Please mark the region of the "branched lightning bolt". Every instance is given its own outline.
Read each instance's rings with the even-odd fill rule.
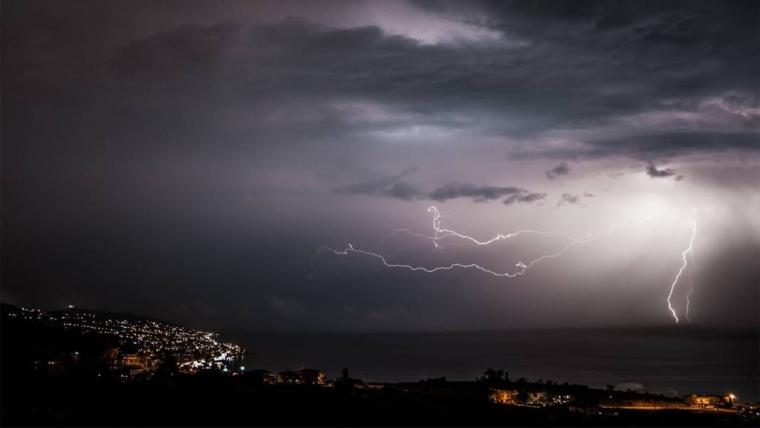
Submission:
[[[329,252],[336,255],[360,254],[379,259],[385,267],[405,269],[411,271],[429,273],[459,269],[473,269],[496,277],[515,278],[523,275],[531,268],[542,261],[559,257],[576,246],[593,242],[603,237],[612,235],[618,228],[647,220],[651,220],[652,216],[641,220],[637,220],[614,224],[604,233],[593,235],[589,233],[577,238],[564,233],[536,230],[521,230],[506,234],[498,234],[486,240],[480,240],[471,236],[441,226],[441,215],[437,207],[431,206],[427,211],[433,215],[432,221],[433,235],[426,235],[406,229],[397,229],[388,234],[384,239],[399,233],[406,233],[413,236],[431,240],[435,249],[442,249],[440,241],[447,238],[454,237],[478,246],[486,246],[524,234],[554,235],[563,237],[570,241],[556,252],[540,256],[527,263],[520,261],[515,264],[516,270],[503,272],[493,270],[476,263],[452,263],[448,265],[429,267],[389,262],[387,258],[381,254],[356,248],[350,243],[342,250],[326,247],[318,248],[311,261],[311,273],[307,276],[310,280],[313,276],[315,259],[324,252]],[[682,253],[682,264],[671,284],[667,298],[667,308],[677,324],[680,320],[677,313],[672,304],[672,298],[676,287],[684,271],[688,269],[690,288],[686,296],[685,319],[690,322],[689,314],[691,294],[695,291],[690,267],[694,259],[693,245],[696,238],[697,228],[696,221],[691,221],[691,235],[688,246]]]
[[[533,230],[522,230],[507,234],[498,234],[492,238],[482,241],[454,230],[441,227],[440,220],[440,214],[437,208],[433,206],[427,210],[433,214],[433,227],[434,233],[432,237],[408,231],[407,229],[399,229],[390,233],[405,232],[433,240],[435,248],[440,248],[438,240],[450,237],[456,237],[480,246],[487,246],[501,240],[508,239],[523,234],[539,234],[558,235],[566,238],[570,241],[558,251],[535,258],[527,263],[520,261],[515,264],[516,270],[505,272],[496,271],[475,263],[453,263],[446,265],[432,267],[418,266],[408,264],[392,263],[387,260],[385,256],[374,252],[355,248],[352,244],[348,244],[344,249],[339,250],[328,247],[319,248],[312,259],[311,266],[313,271],[315,258],[325,251],[337,255],[361,254],[379,259],[386,267],[403,269],[428,273],[458,269],[474,269],[498,277],[513,278],[524,275],[531,268],[542,261],[559,257],[577,245],[589,243],[606,236],[613,234],[617,228],[633,223],[633,221],[619,224],[613,224],[607,232],[595,236],[590,233],[577,238],[562,233]],[[314,274],[310,273],[307,278],[312,278]]]
[[[667,306],[673,317],[677,324],[679,321],[676,311],[673,307],[671,301],[676,286],[682,274],[688,265],[687,255],[693,254],[693,246],[697,230],[697,225],[695,221],[691,221],[691,235],[688,247],[681,253],[682,257],[682,264],[675,277],[670,287],[670,290],[667,299]],[[687,308],[688,306],[688,294],[687,296]]]
[[[442,247],[439,241],[447,238],[454,237],[464,240],[479,246],[488,246],[498,241],[513,238],[523,234],[553,235],[562,237],[572,241],[577,239],[570,235],[558,232],[535,230],[520,230],[507,234],[498,234],[491,238],[486,240],[479,240],[473,237],[462,234],[454,230],[441,227],[441,215],[436,206],[430,206],[427,211],[433,214],[432,223],[433,235],[428,235],[413,231],[406,228],[395,229],[381,239],[380,242],[384,242],[387,239],[397,234],[402,233],[432,241],[435,248],[438,249]]]
[[[434,206],[430,206],[427,211],[433,214],[433,229],[434,231],[433,242],[436,249],[440,246],[438,241],[448,237],[455,237],[466,240],[480,246],[488,246],[500,240],[509,239],[524,234],[532,234],[555,235],[561,236],[573,241],[577,239],[569,235],[557,232],[552,232],[536,230],[521,230],[507,234],[498,234],[487,240],[482,241],[467,235],[465,235],[450,229],[442,228],[440,220],[441,216],[439,210]]]
[[[539,257],[531,261],[527,264],[521,261],[516,264],[517,269],[513,272],[498,272],[487,268],[475,263],[466,264],[460,263],[453,263],[449,265],[431,267],[417,266],[406,264],[391,263],[382,255],[372,252],[354,248],[350,242],[344,250],[338,250],[328,247],[322,247],[317,250],[316,256],[325,251],[330,252],[336,255],[347,255],[351,253],[367,255],[379,259],[386,267],[395,268],[401,268],[413,271],[420,271],[428,273],[458,269],[474,269],[498,277],[503,277],[512,278],[523,275],[528,269],[532,268],[535,264],[547,259],[559,257],[571,248],[581,243],[590,242],[589,235],[587,235],[570,243],[557,252]]]

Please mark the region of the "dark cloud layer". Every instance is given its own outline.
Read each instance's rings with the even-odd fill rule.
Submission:
[[[586,157],[612,155],[667,155],[730,149],[757,150],[757,116],[741,110],[757,109],[756,89],[759,67],[756,58],[757,2],[737,0],[729,9],[715,2],[645,2],[634,5],[611,2],[581,2],[577,5],[560,0],[536,7],[522,2],[485,3],[481,8],[489,12],[485,27],[502,35],[501,42],[425,45],[410,37],[389,34],[377,26],[334,28],[298,17],[261,25],[237,20],[210,25],[181,25],[118,44],[82,64],[74,64],[79,53],[75,44],[9,51],[10,65],[25,73],[23,80],[61,83],[53,74],[62,65],[119,84],[120,89],[161,88],[161,92],[190,90],[211,97],[210,107],[254,108],[283,98],[317,106],[329,98],[363,98],[416,113],[415,124],[453,130],[474,127],[482,134],[504,136],[519,142],[510,152],[513,156]],[[679,119],[660,122],[653,134],[648,126],[620,126],[615,122],[648,112],[664,115],[696,114],[709,99],[720,99],[735,106],[722,112],[728,122],[715,124]],[[381,131],[409,125],[404,115],[373,121],[328,114],[311,123],[313,136],[326,131],[345,135],[374,128]],[[563,146],[535,144],[547,130],[574,131],[601,127],[611,132],[574,136],[575,144]],[[267,121],[254,125],[266,132]],[[305,119],[292,114],[293,121]]]
[[[523,193],[519,194],[515,194],[511,195],[502,202],[507,205],[510,205],[514,203],[529,203],[539,201],[544,199],[548,195],[545,193]]]
[[[428,194],[431,199],[442,202],[450,199],[463,198],[472,198],[475,202],[479,202],[497,199],[510,195],[527,193],[526,189],[510,186],[501,186],[475,185],[468,183],[449,183],[435,189]]]
[[[343,194],[390,197],[407,201],[415,199],[429,199],[441,202],[454,199],[465,198],[478,202],[482,202],[499,199],[506,197],[503,202],[508,205],[518,202],[528,203],[537,201],[545,198],[546,194],[542,193],[533,193],[524,188],[509,186],[476,185],[469,183],[459,183],[453,182],[442,185],[427,193],[421,192],[402,179],[418,170],[414,168],[409,168],[398,175],[374,181],[358,183],[339,187],[334,189],[334,193]]]
[[[656,176],[667,158],[692,179],[692,171],[677,162],[690,157],[740,153],[742,160],[758,157],[758,3],[754,1],[598,1],[413,2],[402,4],[419,20],[382,3],[334,2],[75,1],[8,0],[3,3],[2,289],[21,303],[56,305],[81,302],[96,307],[137,310],[206,327],[240,325],[262,328],[345,327],[332,305],[342,297],[303,281],[314,247],[349,240],[390,217],[407,218],[398,200],[466,200],[540,204],[559,183],[543,180],[545,169],[548,178],[565,177],[564,162],[622,158],[651,163]],[[420,291],[416,277],[399,276],[392,292],[378,279],[368,294],[380,313],[405,299],[436,314],[449,301],[464,302],[456,292]],[[332,278],[335,289],[354,290],[355,278]],[[421,166],[380,180],[369,171],[398,171],[409,165]],[[505,163],[526,160],[528,168],[498,169]],[[572,204],[582,196],[565,192],[559,203]],[[542,178],[547,193],[535,192],[533,178]],[[331,192],[374,198],[325,198]],[[747,173],[742,185],[752,187],[755,176]],[[378,218],[353,217],[364,209]],[[474,313],[481,313],[475,298],[468,300]],[[298,318],[317,307],[319,316]],[[480,164],[504,174],[479,171]],[[383,205],[382,215],[366,208]]]

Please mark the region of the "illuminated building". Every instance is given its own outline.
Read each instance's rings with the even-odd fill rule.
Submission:
[[[702,408],[716,408],[724,402],[723,398],[718,396],[708,395],[692,395],[687,398],[688,404],[693,407]]]
[[[518,391],[514,390],[494,389],[490,390],[489,398],[491,402],[499,404],[513,404],[516,402],[518,395]]]

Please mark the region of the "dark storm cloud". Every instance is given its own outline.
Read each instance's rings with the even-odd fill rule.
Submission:
[[[654,164],[650,163],[646,166],[646,171],[647,175],[653,178],[664,178],[669,177],[676,176],[677,172],[669,168],[664,168],[658,169]],[[677,176],[680,177],[682,176]]]
[[[411,200],[421,195],[417,190],[403,179],[405,177],[417,172],[417,167],[410,167],[395,176],[385,178],[378,180],[353,184],[336,188],[332,191],[339,194],[349,194],[392,197],[404,200]]]
[[[410,200],[419,197],[419,193],[413,186],[408,183],[404,181],[398,181],[392,184],[388,190],[389,196],[399,199],[406,200]]]
[[[342,9],[333,23],[301,10],[332,10],[336,3],[303,3],[279,16],[280,2],[228,2],[172,1],[153,2],[9,0],[3,3],[3,292],[29,304],[64,304],[79,298],[95,307],[136,310],[209,327],[315,328],[337,324],[329,290],[307,294],[303,279],[313,248],[361,233],[373,219],[340,217],[342,210],[324,204],[324,189],[403,200],[463,198],[512,204],[542,201],[547,195],[518,187],[466,184],[439,187],[462,171],[411,185],[411,171],[372,181],[366,171],[396,171],[410,164],[490,164],[494,142],[511,156],[561,160],[618,156],[650,161],[698,153],[757,152],[758,2],[613,2],[570,1],[534,2],[458,2],[449,11],[445,2],[414,3],[432,14],[480,28],[500,37],[471,37],[438,43],[416,39],[416,33],[449,33],[450,27],[414,22],[405,29],[383,27],[382,20],[360,22]],[[440,314],[443,301],[463,302],[438,289],[428,295],[399,275],[392,292],[378,275],[372,288],[381,310],[403,297]],[[324,308],[320,316],[294,320],[288,308]],[[472,20],[450,15],[465,11],[483,15]],[[338,277],[334,283],[355,291],[354,283]],[[345,198],[360,212],[369,202]],[[217,314],[211,325],[203,323],[205,314]],[[488,184],[486,174],[467,179]],[[259,19],[273,11],[277,19]]]
[[[604,119],[656,109],[691,110],[696,100],[732,91],[751,95],[756,90],[757,61],[747,61],[756,52],[757,2],[736,1],[730,9],[715,2],[638,3],[558,1],[531,7],[525,2],[482,3],[472,8],[487,11],[486,27],[502,33],[503,42],[426,45],[408,37],[389,35],[380,27],[333,28],[296,18],[266,25],[232,21],[212,25],[186,24],[122,42],[120,38],[98,44],[96,55],[85,56],[76,47],[93,44],[97,36],[78,31],[73,41],[71,36],[52,38],[48,45],[26,43],[36,49],[8,52],[13,60],[18,54],[28,76],[55,82],[56,65],[73,65],[80,71],[102,70],[99,58],[108,65],[107,70],[127,85],[163,83],[162,92],[170,88],[189,88],[197,92],[215,89],[215,101],[249,108],[271,95],[307,98],[321,94],[366,98],[419,111],[418,122],[444,124],[458,129],[471,123],[446,120],[446,115],[455,111],[474,116],[486,110],[493,121],[478,121],[483,132],[518,137],[567,125],[587,127]],[[678,141],[669,148],[688,152],[713,150],[715,146]],[[591,156],[601,151],[624,155],[637,150],[639,138],[616,150],[600,147]],[[83,18],[69,22],[60,17],[59,33],[70,33]],[[560,149],[563,156],[586,155],[586,150]],[[400,120],[392,119],[376,126],[394,128]],[[735,144],[736,148],[754,150],[756,145]],[[641,150],[659,150],[659,144]],[[73,58],[87,56],[84,63]]]
[[[503,202],[504,204],[509,205],[516,203],[529,203],[539,201],[544,199],[548,195],[544,193],[527,193],[523,194],[514,194],[506,198]]]
[[[480,202],[497,199],[509,195],[522,195],[528,192],[526,189],[510,186],[503,186],[476,185],[469,183],[449,183],[435,189],[427,194],[429,198],[440,202],[452,199],[461,198],[471,198],[476,202]]]
[[[420,192],[413,186],[402,179],[416,172],[418,168],[410,168],[395,176],[373,181],[357,183],[336,188],[333,192],[339,194],[362,195],[388,197],[409,201],[414,199],[427,198],[440,202],[444,202],[453,199],[466,198],[471,199],[475,202],[481,202],[499,199],[503,197],[508,196],[503,202],[508,205],[518,202],[528,203],[544,199],[547,194],[539,193],[532,193],[526,189],[512,186],[475,185],[470,183],[448,183],[438,187],[427,193]]]
[[[569,174],[570,170],[569,166],[566,162],[562,162],[545,173],[546,177],[551,180],[553,180],[558,177]]]
[[[488,26],[504,35],[501,43],[426,45],[407,37],[386,34],[380,27],[336,29],[297,19],[266,25],[227,23],[211,26],[184,26],[127,43],[116,51],[111,61],[116,72],[151,80],[180,76],[188,82],[204,78],[210,84],[239,85],[243,93],[264,100],[268,94],[296,94],[300,98],[329,94],[333,97],[364,97],[395,107],[417,111],[416,124],[462,129],[476,124],[479,132],[521,139],[572,123],[572,129],[592,129],[605,121],[651,111],[692,113],[704,98],[722,96],[730,91],[749,94],[755,91],[758,62],[745,60],[755,55],[755,44],[757,3],[739,1],[730,9],[712,2],[623,4],[612,2],[560,2],[535,7],[519,1],[485,6],[491,14]],[[752,131],[726,124],[717,143],[710,127],[694,124],[692,130],[666,129],[652,137],[633,127],[607,140],[587,136],[571,146],[531,147],[530,140],[517,144],[513,153],[562,157],[653,154],[707,152],[718,149],[757,150]],[[407,125],[403,116],[361,124],[363,129],[393,129]],[[454,112],[475,117],[485,110],[493,120],[446,120]],[[341,121],[333,132],[352,132],[350,122]],[[395,65],[387,67],[389,57]]]
[[[713,153],[731,150],[750,151],[760,151],[760,143],[757,138],[757,133],[753,131],[717,132],[707,130],[698,132],[675,131],[671,132],[654,134],[645,133],[640,135],[628,136],[623,136],[613,139],[590,139],[585,141],[586,149],[581,150],[583,154],[589,157],[598,157],[614,155],[626,155],[638,158],[653,157],[669,157],[700,152]],[[564,152],[569,155],[572,152]]]

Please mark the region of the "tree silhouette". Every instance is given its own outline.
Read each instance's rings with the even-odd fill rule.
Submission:
[[[488,368],[481,377],[480,381],[490,386],[505,386],[510,383],[508,371],[503,370],[497,370],[490,368]]]

